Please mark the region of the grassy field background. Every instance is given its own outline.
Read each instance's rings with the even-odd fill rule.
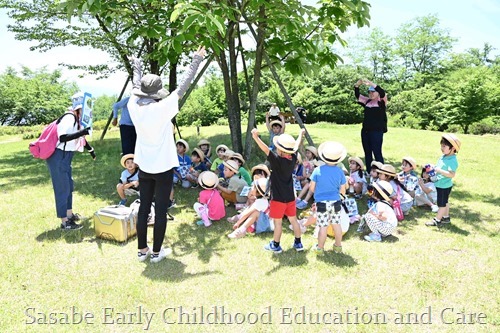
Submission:
[[[45,163],[31,157],[27,148],[28,141],[15,136],[0,136],[0,279],[0,332],[7,332],[189,332],[434,332],[500,332],[499,283],[499,253],[500,171],[500,138],[460,135],[463,147],[458,156],[460,165],[451,197],[452,224],[439,229],[427,227],[423,224],[434,216],[428,209],[413,208],[408,218],[400,225],[396,234],[377,244],[365,242],[353,226],[344,237],[342,254],[329,252],[319,256],[311,251],[297,253],[291,249],[294,234],[286,227],[281,241],[285,251],[280,255],[267,254],[262,247],[272,238],[271,234],[248,236],[237,241],[226,238],[232,229],[229,223],[221,221],[208,228],[197,226],[192,206],[198,196],[199,189],[176,189],[177,207],[172,212],[176,220],[168,224],[165,245],[172,248],[174,254],[158,264],[140,263],[136,260],[137,239],[122,244],[96,239],[91,218],[96,210],[119,201],[114,189],[122,168],[119,164],[119,134],[115,127],[108,133],[104,141],[97,141],[101,133],[94,133],[94,145],[98,156],[95,162],[86,153],[75,156],[72,169],[75,181],[74,210],[87,217],[82,230],[74,232],[61,232],[55,211],[52,188]],[[419,165],[436,162],[440,154],[440,132],[391,128],[384,138],[384,157],[399,170],[402,156],[413,155]],[[350,155],[363,156],[358,126],[342,126],[320,123],[306,126],[317,145],[326,140],[336,140],[345,144]],[[202,127],[199,138],[194,128],[181,128],[182,135],[192,147],[203,137],[214,145],[230,142],[227,126]],[[256,147],[246,168],[264,160],[264,156]],[[226,312],[223,324],[206,324],[213,319],[214,306],[218,313]],[[316,243],[311,230],[303,236],[303,243],[308,249]],[[295,136],[300,132],[297,125],[289,125],[286,131]],[[88,321],[79,323],[81,313],[87,313]],[[260,126],[264,140],[269,139],[264,127]],[[49,324],[51,312],[58,323]],[[334,240],[328,239],[326,248],[330,249]],[[70,323],[66,324],[62,313],[67,314]],[[362,200],[358,207],[364,212],[365,206]],[[235,213],[233,209],[228,209],[228,216]]]

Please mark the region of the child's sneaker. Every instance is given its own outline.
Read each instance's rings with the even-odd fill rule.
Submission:
[[[121,199],[118,204],[118,206],[125,206],[125,205],[127,201],[127,199]]]
[[[304,248],[302,243],[294,243],[293,246],[294,249],[298,252],[304,251]]]
[[[438,206],[434,204],[434,205],[431,206],[431,211],[434,213],[438,212],[439,208]]]
[[[68,217],[68,220],[75,222],[77,222],[81,220],[82,220],[83,217],[79,214],[77,213],[73,213],[71,217]]]
[[[246,235],[246,231],[239,228],[238,228],[232,232],[228,236],[228,238],[232,239],[241,238],[245,236]]]
[[[274,245],[274,241],[272,241],[264,247],[265,250],[270,251],[277,254],[282,253],[282,249],[280,245],[276,246]]]
[[[305,200],[301,200],[300,202],[296,204],[296,208],[300,209],[304,209],[306,208],[308,204]]]
[[[158,263],[172,253],[172,250],[169,248],[165,250],[166,249],[162,248],[159,253],[152,253],[151,256],[150,261],[153,263]]]
[[[442,219],[441,221],[436,219],[437,218],[434,218],[430,221],[425,223],[426,226],[435,226],[440,227],[442,222]]]
[[[451,220],[449,216],[445,217],[444,216],[441,220],[441,223],[444,224],[450,224],[451,222]]]
[[[321,248],[317,246],[319,245],[318,244],[314,245],[312,249],[315,253],[320,254],[324,252],[325,251]]]
[[[372,233],[368,234],[370,235],[366,235],[365,234],[364,239],[370,242],[381,242],[382,239],[380,234],[372,232]]]
[[[343,252],[342,251],[342,246],[336,246],[334,243],[333,247],[333,251],[339,253]]]
[[[137,257],[139,262],[143,262],[151,255],[151,251],[149,247],[148,246],[148,250],[145,252],[138,251]]]

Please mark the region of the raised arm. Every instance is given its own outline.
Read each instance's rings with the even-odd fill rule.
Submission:
[[[302,142],[302,140],[306,130],[303,128],[302,128],[299,134],[299,135],[296,140],[294,150],[297,151]]]
[[[257,129],[255,128],[251,130],[252,137],[259,147],[266,155],[266,156],[270,154],[269,153],[270,151],[268,146],[263,142],[259,136],[259,133]]]
[[[193,56],[193,60],[189,67],[187,72],[186,72],[182,81],[176,91],[179,97],[182,97],[187,90],[189,86],[194,78],[200,64],[204,57],[206,52],[204,46],[200,46]]]

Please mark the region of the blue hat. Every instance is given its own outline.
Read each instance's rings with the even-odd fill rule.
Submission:
[[[371,91],[375,92],[376,91],[374,87],[370,86],[368,89],[368,91],[373,92]]]

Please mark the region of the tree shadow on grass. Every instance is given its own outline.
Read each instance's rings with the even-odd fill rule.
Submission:
[[[200,260],[207,264],[214,255],[219,256],[224,248],[220,244],[223,237],[225,237],[227,226],[223,224],[223,221],[213,223],[211,227],[198,226],[194,221],[191,223],[183,223],[176,229],[178,241],[172,243],[172,251],[177,256],[181,256],[196,252]]]
[[[308,260],[306,256],[307,251],[297,252],[294,248],[290,248],[280,254],[268,253],[271,257],[272,255],[272,260],[279,263],[269,271],[265,275],[270,275],[277,272],[281,269],[285,267],[296,267],[303,266],[308,264]]]
[[[145,262],[146,266],[142,274],[146,277],[152,280],[160,280],[170,282],[180,282],[192,278],[203,276],[218,274],[223,274],[219,271],[206,271],[198,273],[186,273],[185,270],[187,266],[183,263],[175,259],[168,257],[158,263],[150,263],[149,261]]]

